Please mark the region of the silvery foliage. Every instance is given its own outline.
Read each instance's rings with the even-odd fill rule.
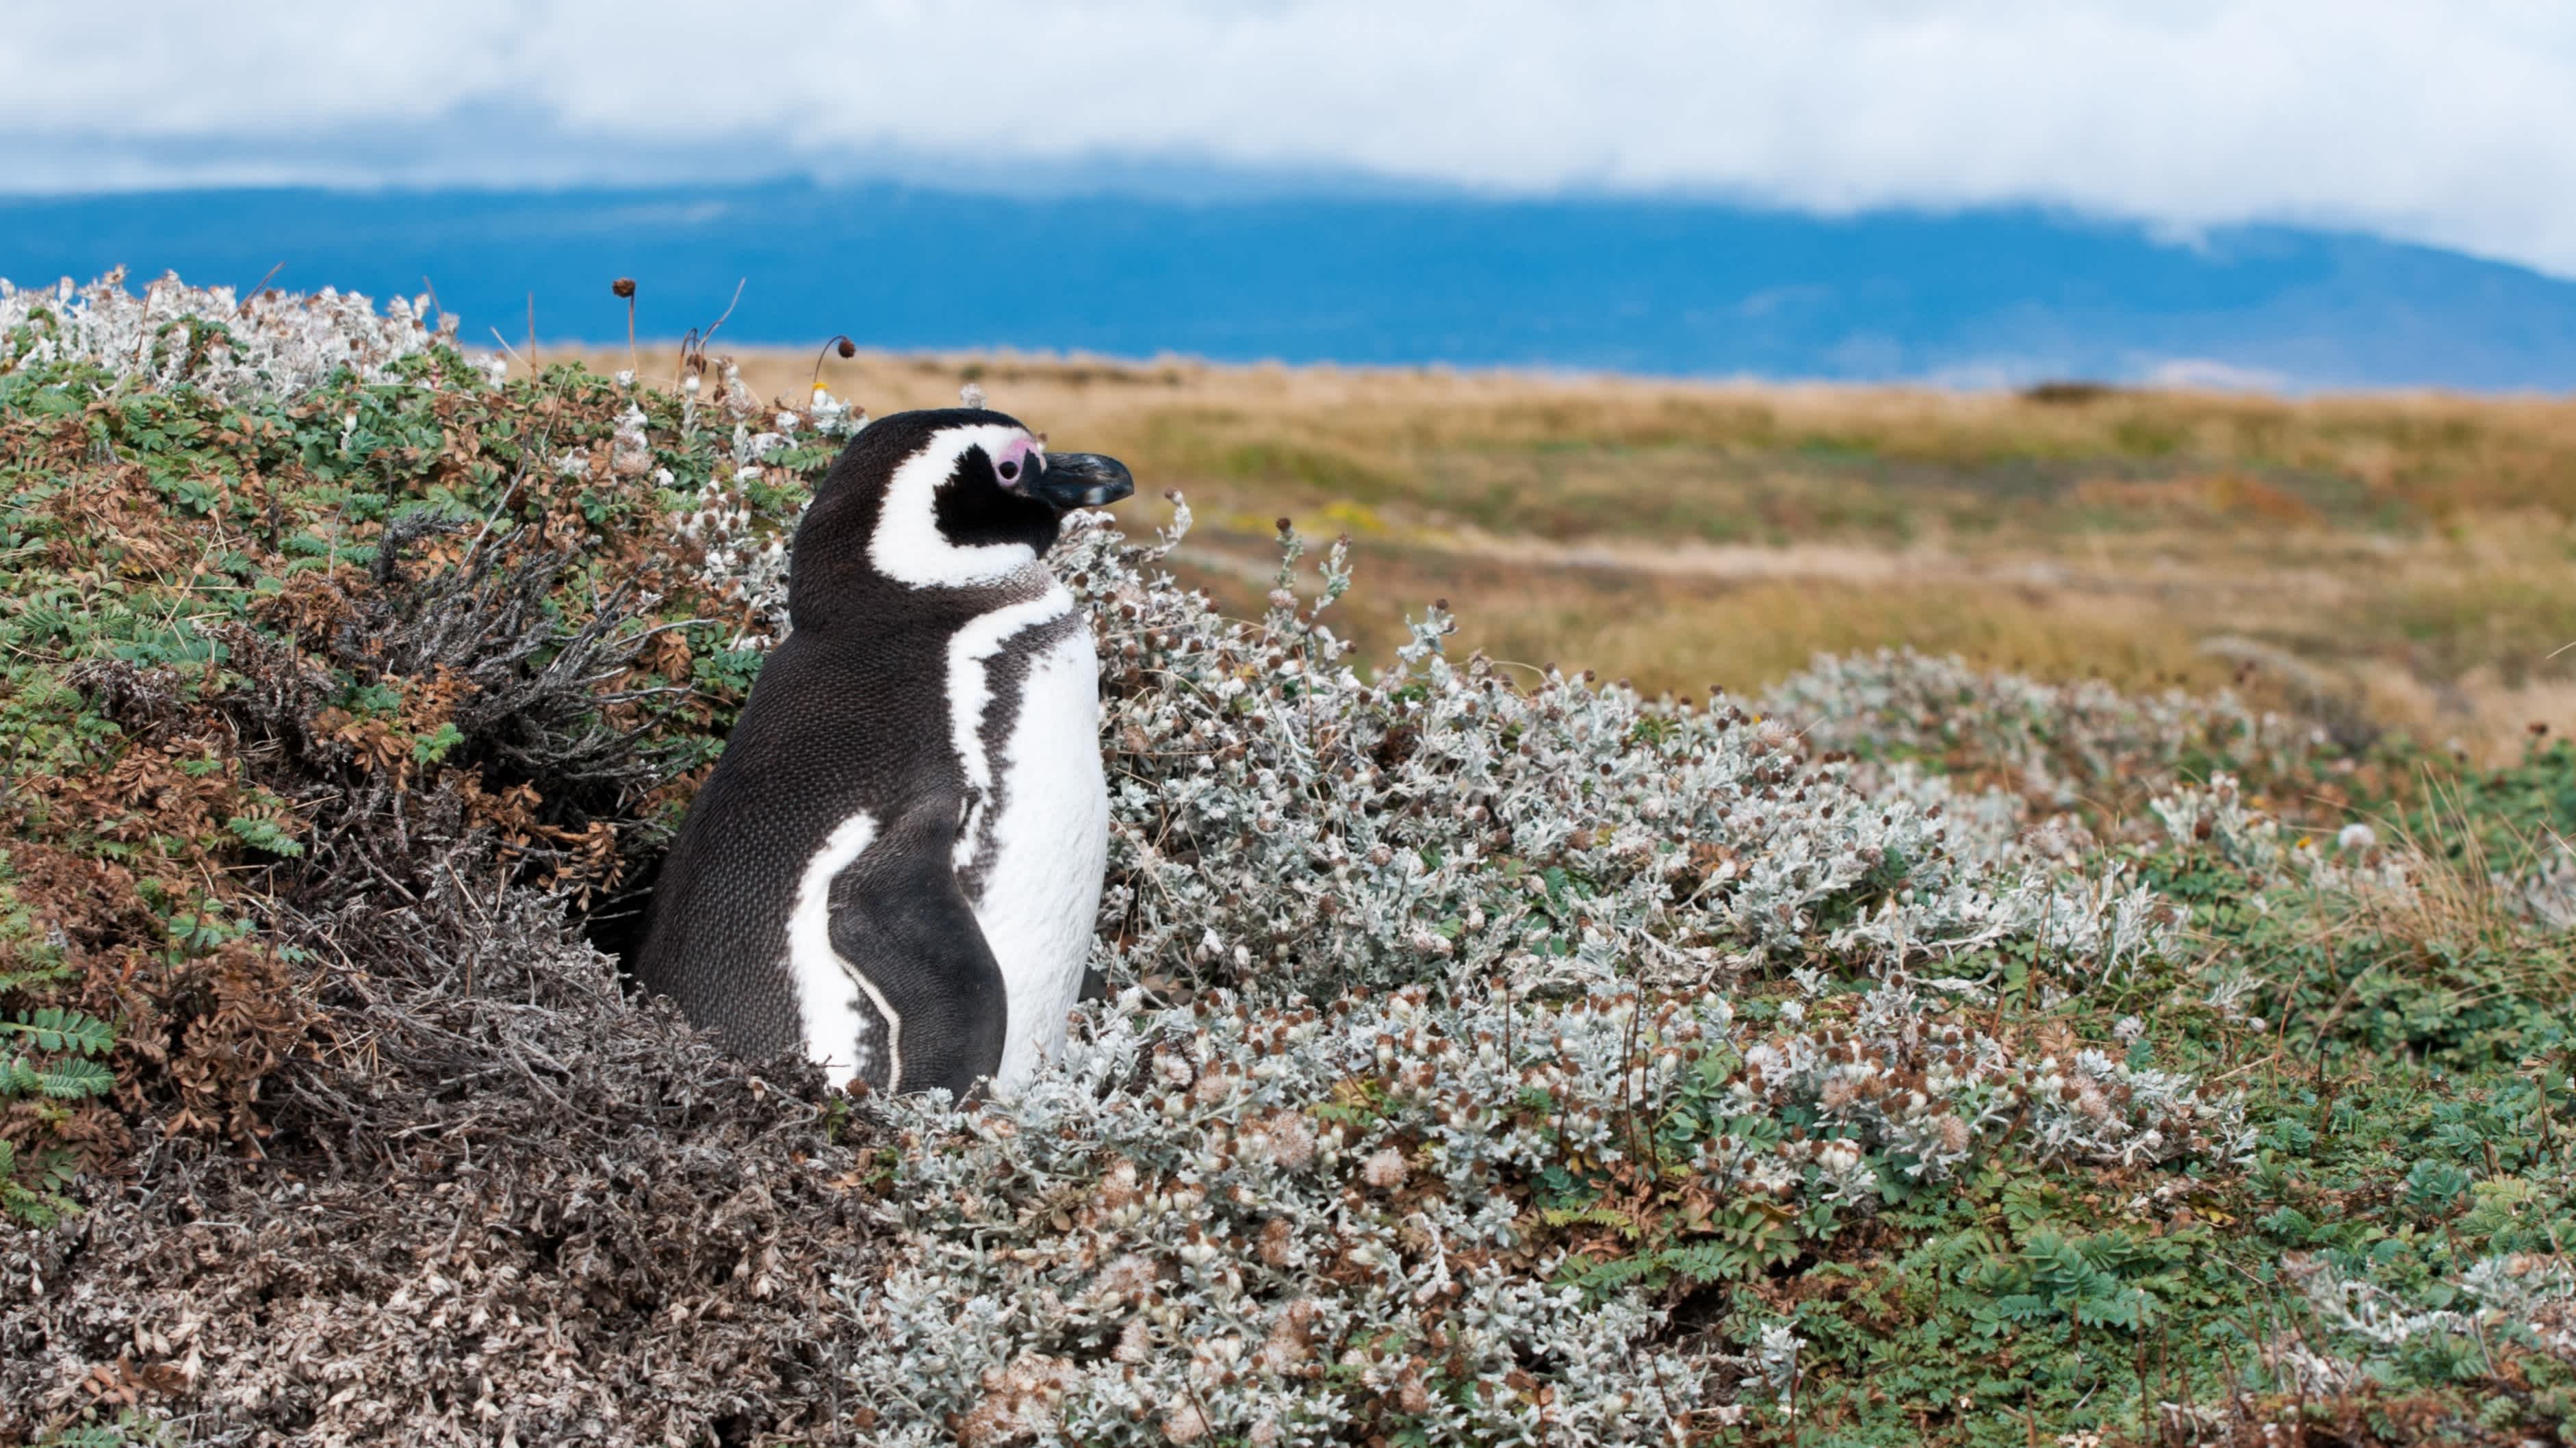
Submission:
[[[2504,893],[2521,915],[2548,930],[2562,932],[2576,928],[2576,851],[2563,839],[2553,839],[2539,857],[2520,871],[2497,871],[2491,875],[2491,884]]]
[[[1856,787],[1847,764],[1811,761],[1787,726],[1728,707],[1676,708],[1563,674],[1517,688],[1481,658],[1456,661],[1442,647],[1452,623],[1437,607],[1418,621],[1392,669],[1363,681],[1322,616],[1350,582],[1345,547],[1334,545],[1310,600],[1292,590],[1301,544],[1288,538],[1278,586],[1259,625],[1224,620],[1204,597],[1147,571],[1178,538],[1141,550],[1087,519],[1058,557],[1100,631],[1113,812],[1111,887],[1104,905],[1101,965],[1115,977],[1159,975],[1263,993],[1508,979],[1518,992],[1581,991],[1621,978],[1694,988],[1748,967],[1820,953],[1877,974],[1933,967],[2007,940],[2037,941],[2087,975],[2114,971],[2173,946],[2173,912],[2116,873],[2092,877],[1998,847],[1996,812],[1977,801],[1966,854],[1950,846],[1951,791],[1921,783],[1875,795]]]
[[[2295,1256],[2284,1263],[2286,1273],[2301,1281],[2308,1304],[2325,1333],[2322,1341],[2284,1345],[2278,1355],[2281,1367],[2310,1393],[2341,1393],[2371,1382],[2377,1359],[2420,1338],[2461,1338],[2479,1345],[2482,1355],[2508,1344],[2576,1365],[2576,1271],[2556,1256],[2515,1255],[2484,1258],[2443,1284],[2450,1307],[2421,1306],[2377,1284],[2348,1277],[2323,1260]]]
[[[844,443],[865,428],[871,420],[863,407],[842,402],[817,384],[805,415],[784,408],[764,419],[769,426],[755,433],[747,420],[756,409],[734,366],[727,362],[723,404],[735,417],[729,460],[693,492],[680,492],[670,520],[676,537],[696,552],[699,577],[720,595],[740,600],[753,624],[729,646],[766,648],[786,639],[791,627],[787,603],[789,546],[800,514],[773,517],[753,494],[754,485],[781,481],[768,475],[768,457],[788,446]],[[650,456],[641,409],[630,409],[617,431],[618,446],[637,456]],[[667,492],[680,486],[668,471],[658,471],[654,481]]]
[[[2419,872],[2428,867],[2420,856],[2380,847],[2374,831],[2346,829],[2327,841],[2288,830],[2277,818],[2249,806],[2235,777],[2221,771],[2203,785],[2181,785],[2150,800],[2149,813],[2159,822],[2168,842],[2183,849],[2208,851],[2267,884],[2356,900],[2400,902],[2415,898]],[[2225,1018],[2258,1031],[2267,1028],[2267,1021],[2244,1011],[2242,1003],[2262,988],[2262,978],[2246,961],[2226,958],[2212,963],[2205,1001]],[[2257,910],[2272,908],[2267,896],[2258,892],[2250,901]]]
[[[896,1443],[969,1442],[1149,1443],[1214,1435],[1283,1444],[1331,1442],[1364,1413],[1387,1411],[1434,1442],[1671,1441],[1683,1416],[1730,1400],[1709,1370],[1735,1356],[1666,1341],[1645,1293],[1588,1296],[1565,1281],[1575,1263],[1533,1241],[1526,1183],[1563,1161],[1621,1162],[1688,1100],[1738,1123],[1813,1113],[1814,1131],[1710,1135],[1689,1170],[1717,1198],[1870,1211],[1883,1173],[1945,1182],[1982,1155],[2124,1164],[2243,1156],[2251,1141],[2233,1102],[2202,1099],[2181,1076],[2132,1069],[2099,1053],[2021,1054],[1902,984],[1750,1020],[1719,994],[1657,1000],[1626,984],[1564,1002],[1526,1002],[1483,991],[1458,1001],[1418,984],[1314,1007],[1291,999],[1264,1006],[1218,991],[1187,1007],[1150,1008],[1140,987],[1082,1015],[1065,1055],[1005,1109],[953,1110],[939,1097],[888,1106],[905,1144],[886,1212],[904,1247],[889,1277],[839,1284],[866,1348],[850,1379]],[[1765,1338],[1756,1383],[1782,1392],[1795,1350]]]
[[[21,290],[0,279],[0,366],[65,360],[93,364],[128,382],[155,388],[186,383],[230,401],[288,397],[321,384],[345,366],[367,381],[385,381],[394,362],[452,337],[454,318],[442,318],[435,330],[428,324],[429,298],[392,298],[380,315],[366,296],[327,289],[313,294],[260,293],[241,301],[230,287],[190,288],[172,274],[150,283],[140,296],[126,291],[121,267],[83,288],[66,279],[52,288]]]
[[[1771,690],[1765,707],[1800,723],[1811,746],[1826,750],[1938,760],[1963,759],[1980,769],[2009,775],[2022,794],[2058,809],[2073,807],[2103,780],[2169,777],[2188,752],[2220,744],[2235,758],[2285,762],[2309,753],[2323,741],[2315,726],[2250,708],[2228,691],[2204,696],[2172,688],[2156,694],[2129,694],[2096,680],[2055,685],[2016,674],[1978,670],[1956,656],[1933,657],[1906,650],[1881,650],[1872,654],[1821,658]]]
[[[2259,877],[2324,893],[2388,903],[2410,902],[2422,894],[2428,874],[2443,868],[2407,842],[2385,845],[2367,825],[2347,825],[2330,837],[2298,831],[2247,803],[2238,780],[2222,771],[2203,785],[2183,785],[2153,799],[2149,808],[2174,844],[2209,850]],[[2561,844],[2543,865],[2524,875],[2492,872],[2487,883],[2507,905],[2548,930],[2566,929],[2576,918],[2552,893],[2560,882],[2576,875]]]
[[[2252,873],[2291,873],[2341,882],[2348,871],[2307,835],[2293,838],[2278,819],[2249,805],[2235,776],[2221,771],[2204,784],[2183,784],[2152,798],[2148,810],[2162,826],[2167,839],[2175,845],[2206,850]],[[2391,883],[2402,883],[2403,876],[2389,876]]]
[[[1146,1010],[1135,993],[1103,1013],[1007,1112],[955,1113],[907,1101],[897,1113],[911,1128],[892,1215],[904,1230],[908,1257],[880,1287],[851,1284],[863,1340],[882,1345],[855,1365],[852,1386],[893,1423],[888,1443],[944,1441],[936,1426],[955,1413],[959,1441],[1187,1442],[1212,1433],[1262,1443],[1332,1443],[1367,1405],[1382,1404],[1436,1441],[1537,1442],[1550,1432],[1606,1442],[1658,1440],[1699,1399],[1698,1375],[1680,1355],[1647,1342],[1657,1316],[1635,1300],[1592,1305],[1578,1288],[1549,1281],[1557,1261],[1519,1262],[1519,1204],[1496,1187],[1554,1153],[1545,1131],[1510,1109],[1516,1081],[1498,1040],[1453,1033],[1458,1019],[1418,990],[1318,1011],[1203,1001],[1199,1010]],[[1566,1019],[1566,1056],[1533,1071],[1606,1090],[1624,1053],[1627,1002]],[[1384,1092],[1383,1108],[1331,1120],[1314,1108],[1358,1101],[1371,1081]],[[1616,1134],[1604,1119],[1577,1129],[1604,1144]]]
[[[729,459],[692,494],[685,494],[670,516],[674,535],[697,553],[696,568],[702,580],[720,595],[742,601],[754,626],[732,641],[731,647],[766,647],[783,640],[788,632],[787,595],[789,544],[793,537],[794,519],[779,520],[766,515],[751,489],[765,481],[764,458],[789,442],[799,420],[791,413],[778,415],[779,430],[752,433],[746,423],[736,424]],[[640,439],[644,423],[640,410],[631,412],[620,428],[633,427]],[[656,474],[655,482],[667,492],[678,485],[666,470]]]
[[[1798,1357],[1807,1342],[1785,1323],[1772,1323],[1762,1327],[1753,1356],[1765,1379],[1777,1392],[1784,1407],[1792,1403],[1798,1375]]]
[[[456,344],[454,316],[429,324],[432,298],[391,298],[380,314],[367,296],[326,288],[310,295],[261,291],[244,301],[229,287],[191,287],[169,274],[133,294],[121,268],[84,287],[65,279],[54,287],[23,290],[0,278],[0,367],[63,360],[96,365],[126,383],[155,388],[189,385],[232,402],[287,399],[324,384],[345,366],[366,382],[388,381],[394,363],[439,343]],[[611,465],[621,475],[655,474],[654,481],[680,501],[671,518],[675,537],[704,551],[701,575],[746,602],[754,624],[734,646],[766,644],[786,636],[786,548],[795,519],[767,516],[751,498],[748,485],[763,480],[763,458],[793,441],[830,443],[853,436],[869,421],[866,411],[817,387],[805,413],[782,410],[766,417],[729,358],[718,363],[718,417],[734,426],[729,465],[712,478],[683,480],[655,467],[645,413],[631,403],[611,437]],[[694,370],[683,377],[684,433],[697,427],[704,384]],[[578,450],[557,460],[558,471],[575,475],[590,466],[587,454]],[[492,356],[480,365],[495,386],[507,375],[507,359]],[[635,374],[620,372],[619,385],[634,388]]]

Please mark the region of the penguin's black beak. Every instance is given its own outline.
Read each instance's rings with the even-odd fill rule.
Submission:
[[[1133,477],[1125,465],[1110,457],[1084,453],[1050,453],[1031,490],[1036,496],[1061,510],[1101,506],[1130,496],[1134,489]]]

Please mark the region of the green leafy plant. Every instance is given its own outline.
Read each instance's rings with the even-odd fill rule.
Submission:
[[[0,1021],[0,1107],[21,1100],[34,1103],[39,1112],[108,1094],[116,1084],[115,1074],[102,1058],[114,1048],[118,1036],[110,1023],[78,1011],[48,1005]],[[60,1148],[45,1148],[23,1155],[10,1141],[0,1140],[0,1212],[34,1226],[52,1225],[73,1208],[64,1192],[73,1177],[73,1154]]]

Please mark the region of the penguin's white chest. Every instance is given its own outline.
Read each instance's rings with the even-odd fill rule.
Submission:
[[[949,681],[953,738],[971,796],[957,843],[955,862],[980,928],[1006,980],[1008,1008],[1006,1042],[994,1089],[1014,1093],[1063,1043],[1066,1015],[1078,998],[1094,932],[1107,853],[1108,803],[1098,739],[1097,663],[1090,628],[1060,584],[1042,596],[976,619],[951,644]]]

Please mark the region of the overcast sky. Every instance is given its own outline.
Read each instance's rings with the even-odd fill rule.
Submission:
[[[2450,245],[2576,277],[2576,4],[2566,0],[1825,0],[1536,3],[1532,0],[1145,0],[1119,5],[1022,0],[773,0],[748,8],[697,0],[428,0],[398,7],[334,0],[120,5],[108,26],[98,0],[14,0],[0,32],[0,189],[59,191],[238,181],[525,183],[804,172],[1002,179],[1111,164],[1374,176],[1518,192],[1687,190],[1818,209],[2036,201],[2187,228],[2252,219],[2323,223]]]

